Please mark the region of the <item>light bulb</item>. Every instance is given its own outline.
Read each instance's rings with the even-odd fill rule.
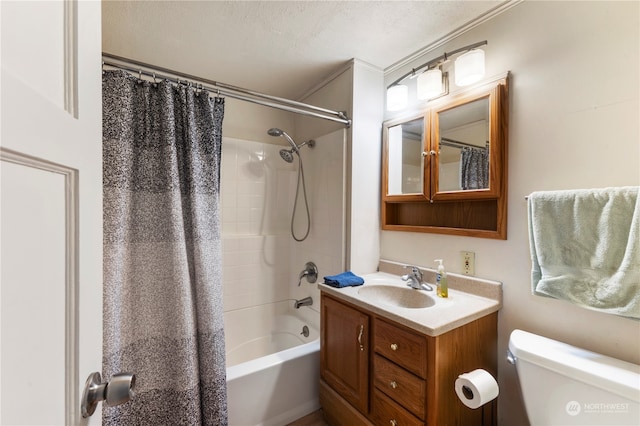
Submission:
[[[441,94],[443,90],[442,87],[442,72],[439,68],[435,68],[426,71],[418,76],[417,81],[417,98],[423,100],[431,99]]]
[[[387,111],[396,111],[401,110],[407,106],[408,98],[408,87],[405,85],[395,85],[388,88],[387,93]]]
[[[481,80],[485,73],[485,58],[484,51],[480,49],[473,49],[458,57],[455,62],[455,82],[457,86],[467,86]]]

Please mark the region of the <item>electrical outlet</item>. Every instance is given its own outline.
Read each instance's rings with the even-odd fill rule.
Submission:
[[[475,275],[475,253],[468,251],[462,251],[461,253],[462,269],[462,273],[468,275]]]

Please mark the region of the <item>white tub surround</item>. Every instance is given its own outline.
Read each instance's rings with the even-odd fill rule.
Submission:
[[[318,314],[306,306],[294,310],[292,300],[225,312],[227,356],[227,369],[226,373],[228,400],[229,424],[241,426],[260,425],[280,425],[288,423],[318,409],[319,404],[317,383],[319,379],[319,333]],[[305,326],[309,334],[304,333]]]
[[[346,131],[342,129],[330,134],[312,138],[317,142],[313,148],[302,150],[308,202],[311,213],[311,232],[305,242],[295,242],[290,235],[291,215],[295,200],[298,164],[284,162],[279,154],[282,145],[228,138],[223,141],[222,177],[224,298],[229,419],[231,425],[280,425],[288,423],[318,409],[319,355],[318,325],[319,321],[320,295],[316,285],[311,285],[305,280],[298,286],[299,275],[306,262],[312,261],[317,265],[320,277],[344,270],[345,248],[344,224]],[[294,226],[298,235],[300,222],[306,221],[300,193]],[[293,309],[294,301],[313,297],[313,305]],[[309,329],[309,337],[301,336],[305,324]],[[265,136],[273,141],[266,133],[273,123],[264,128]]]
[[[414,290],[422,295],[432,299],[432,305],[424,308],[406,308],[384,303],[375,302],[360,291],[367,287],[384,285],[410,290],[401,278],[401,274],[407,273],[402,264],[380,261],[380,271],[391,271],[395,273],[379,272],[362,275],[365,281],[362,286],[337,289],[324,284],[318,285],[322,291],[340,298],[427,335],[435,337],[494,312],[498,311],[502,305],[502,286],[500,282],[486,280],[448,273],[449,297],[445,298],[437,297],[435,289],[435,270],[422,268],[424,282],[429,283],[433,286],[434,291]]]

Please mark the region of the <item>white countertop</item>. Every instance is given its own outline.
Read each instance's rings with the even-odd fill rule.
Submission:
[[[318,284],[319,289],[328,294],[332,295],[425,334],[431,336],[437,336],[460,326],[497,311],[501,308],[501,297],[491,298],[469,293],[454,289],[449,285],[448,298],[441,298],[436,295],[435,284],[432,284],[434,291],[412,290],[424,294],[433,299],[433,306],[422,308],[405,308],[381,302],[375,302],[360,294],[359,290],[367,286],[384,285],[395,286],[405,289],[409,289],[400,276],[382,272],[361,275],[365,282],[362,286],[337,288],[322,284]],[[493,282],[489,285],[497,286],[501,289],[501,283]],[[478,285],[487,285],[485,280],[479,280]],[[474,281],[473,277],[468,279]],[[501,291],[496,293],[501,295]]]

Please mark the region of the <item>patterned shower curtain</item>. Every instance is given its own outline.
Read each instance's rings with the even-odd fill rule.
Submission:
[[[461,179],[461,188],[464,190],[470,190],[488,188],[489,186],[489,154],[488,149],[482,148],[463,147],[461,151],[460,175]]]
[[[114,373],[127,372],[136,374],[135,396],[130,402],[116,407],[103,407],[103,424],[110,425],[227,425],[225,350],[222,309],[221,244],[219,193],[220,186],[221,128],[224,111],[224,99],[210,98],[207,93],[165,82],[155,83],[145,82],[122,71],[106,71],[103,75],[103,157],[104,237],[103,380],[109,380]]]

